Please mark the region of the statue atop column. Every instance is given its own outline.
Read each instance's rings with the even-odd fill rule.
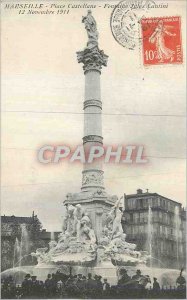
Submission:
[[[97,24],[93,16],[92,15],[91,10],[88,10],[87,16],[82,17],[82,23],[86,24],[85,25],[85,28],[87,32],[88,38],[87,47],[82,51],[78,51],[77,54],[77,58],[79,63],[83,63],[83,70],[86,71],[93,69],[100,71],[102,68],[102,66],[107,66],[107,64],[108,56],[104,54],[104,51],[100,50],[98,46],[98,37],[99,35],[97,29]]]
[[[98,36],[97,25],[95,20],[92,14],[91,10],[88,10],[87,16],[83,16],[82,19],[82,23],[86,24],[85,25],[85,29],[87,30],[88,37],[88,41],[87,46],[91,45],[92,46],[97,45],[98,43]]]

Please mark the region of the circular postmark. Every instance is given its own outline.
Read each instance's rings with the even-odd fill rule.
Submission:
[[[116,5],[112,12],[110,20],[110,24],[112,33],[116,41],[121,45],[129,49],[134,50],[136,46],[142,38],[140,32],[141,19],[145,17],[145,15],[148,11],[150,1],[152,4],[155,1],[151,0],[123,0]],[[145,34],[144,37],[145,39]]]

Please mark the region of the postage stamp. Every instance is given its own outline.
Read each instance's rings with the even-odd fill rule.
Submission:
[[[142,48],[143,64],[146,65],[173,64],[179,64],[183,63],[182,43],[181,34],[181,18],[178,16],[174,16],[172,17],[165,17],[143,18],[141,20],[142,42]]]

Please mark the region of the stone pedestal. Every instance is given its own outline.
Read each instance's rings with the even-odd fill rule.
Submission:
[[[89,216],[91,220],[92,226],[95,232],[97,239],[99,243],[102,232],[103,226],[103,222],[106,218],[107,213],[109,212],[111,208],[115,203],[117,199],[117,196],[113,195],[113,196],[108,195],[103,189],[98,189],[94,191],[81,191],[83,192],[72,194],[70,192],[67,196],[67,198],[64,202],[65,205],[74,205],[81,204],[86,213],[88,213]]]

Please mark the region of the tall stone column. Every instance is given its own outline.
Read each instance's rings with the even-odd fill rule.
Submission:
[[[87,16],[83,17],[82,22],[84,23],[88,36],[88,40],[86,48],[82,51],[77,52],[77,56],[78,62],[83,64],[83,70],[85,77],[85,90],[83,103],[84,115],[84,131],[83,142],[85,153],[87,154],[92,146],[102,146],[103,142],[102,133],[102,107],[100,83],[101,73],[102,67],[107,65],[108,56],[101,50],[99,49],[98,42],[97,24],[90,11],[89,10]],[[72,205],[81,204],[83,208],[91,220],[92,227],[96,235],[98,243],[102,235],[103,226],[103,222],[106,218],[107,214],[118,198],[114,195],[111,196],[106,193],[104,186],[104,182],[102,166],[102,160],[97,159],[91,163],[85,163],[82,172],[82,183],[81,192],[77,193],[68,193],[64,201],[64,205]]]
[[[90,148],[94,146],[102,146],[103,142],[102,131],[102,103],[101,98],[100,79],[102,66],[106,66],[108,57],[103,51],[99,49],[98,44],[98,35],[95,20],[91,14],[91,11],[88,11],[88,15],[85,17],[83,17],[83,22],[87,31],[88,35],[88,40],[87,47],[83,51],[77,52],[78,63],[83,63],[83,67],[85,78],[85,87],[84,110],[84,133],[83,142],[84,148],[86,155],[90,152]],[[102,165],[102,161],[97,159],[91,163],[85,163],[84,168],[82,172],[82,191],[89,191],[97,189],[104,189],[104,183]]]

